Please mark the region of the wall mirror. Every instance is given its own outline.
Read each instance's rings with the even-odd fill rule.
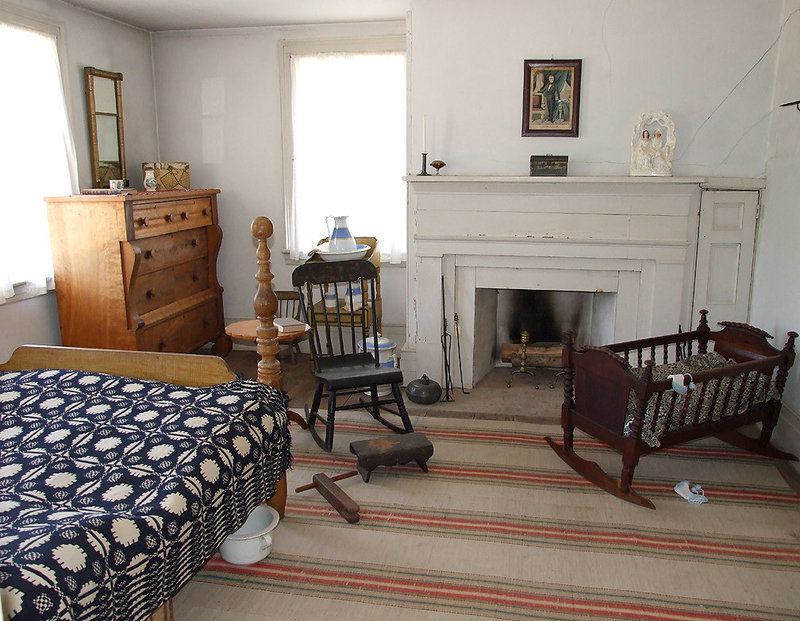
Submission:
[[[89,130],[93,188],[109,188],[109,180],[124,179],[124,185],[128,187],[125,157],[122,106],[122,74],[86,67],[84,68]]]

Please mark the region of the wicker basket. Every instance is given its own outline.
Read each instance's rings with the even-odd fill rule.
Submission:
[[[157,190],[190,190],[190,179],[189,164],[185,162],[147,162],[142,164],[142,168],[143,172],[149,169],[153,170],[157,183]]]

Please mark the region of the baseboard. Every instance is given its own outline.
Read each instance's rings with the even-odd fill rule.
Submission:
[[[800,457],[800,413],[796,410],[783,402],[781,411],[778,423],[772,435],[772,443],[781,450],[792,453]],[[785,468],[791,470],[796,478],[796,482],[800,482],[800,462],[784,461],[781,464],[782,472]]]

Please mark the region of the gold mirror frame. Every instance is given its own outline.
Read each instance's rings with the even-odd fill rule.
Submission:
[[[92,183],[94,188],[108,188],[110,179],[122,179],[127,187],[127,179],[124,140],[122,104],[122,85],[123,75],[119,73],[100,70],[93,67],[84,67],[89,132],[92,175]],[[98,111],[97,106],[95,78],[109,79],[113,82],[115,109],[111,111]],[[116,132],[115,149],[119,160],[101,160],[101,146],[107,147],[114,139],[112,128],[107,131],[98,131],[98,119],[101,126],[115,128]],[[101,165],[101,162],[107,162],[111,165]]]

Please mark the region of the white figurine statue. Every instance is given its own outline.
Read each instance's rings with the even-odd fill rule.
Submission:
[[[632,138],[630,172],[631,176],[672,176],[672,161],[675,145],[675,139],[674,124],[669,114],[661,111],[656,111],[643,114],[639,122],[635,125]]]

